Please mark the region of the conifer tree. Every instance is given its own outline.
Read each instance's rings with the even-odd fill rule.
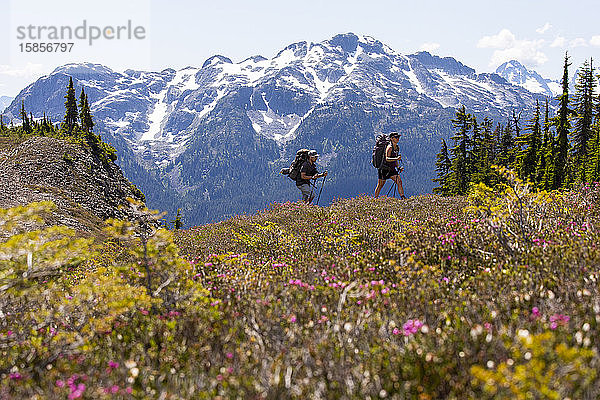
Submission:
[[[489,118],[485,117],[482,124],[483,137],[482,144],[483,149],[482,154],[483,158],[482,173],[483,178],[482,182],[489,186],[493,184],[493,173],[491,167],[495,162],[495,152],[497,146],[494,139],[494,134],[492,130],[493,121]]]
[[[22,101],[22,106],[20,111],[20,115],[22,120],[22,129],[25,134],[29,134],[32,133],[33,129],[32,129],[30,120],[25,110],[24,103],[24,101]]]
[[[451,168],[451,162],[448,154],[448,150],[447,145],[445,139],[442,139],[442,147],[440,151],[436,156],[436,169],[437,177],[432,180],[440,185],[433,189],[433,193],[442,195],[446,195],[450,194],[449,179],[450,172]]]
[[[475,183],[484,182],[486,177],[485,164],[486,166],[486,149],[484,143],[484,138],[475,116],[473,116],[471,121],[472,125],[472,134],[470,142],[471,146],[468,159],[469,161],[469,171],[470,181]]]
[[[509,118],[507,124],[501,132],[501,136],[499,140],[498,149],[497,161],[498,165],[502,166],[509,167],[513,164],[514,158],[515,142],[512,129],[512,124]]]
[[[87,97],[82,86],[80,97],[79,107],[80,113],[80,120],[82,128],[84,132],[88,133],[92,132],[94,125]]]
[[[183,226],[182,216],[181,215],[180,210],[178,207],[177,212],[175,219],[171,221],[175,230],[180,230]]]
[[[590,151],[589,162],[587,168],[587,180],[590,182],[596,182],[600,181],[600,94],[595,99],[595,109],[594,122],[592,126],[592,138],[590,146]],[[597,78],[596,82],[600,81],[600,74]]]
[[[594,75],[593,61],[591,58],[589,64],[586,60],[578,74],[577,81],[575,86],[574,103],[575,122],[572,133],[573,149],[572,149],[575,166],[576,180],[584,182],[586,179],[586,165],[589,160],[588,157],[589,143],[592,138],[593,112],[594,110],[594,92],[596,84],[596,78]]]
[[[466,194],[470,180],[469,173],[468,156],[467,152],[469,145],[469,131],[471,127],[471,115],[467,114],[464,105],[456,113],[455,119],[451,120],[456,131],[455,135],[451,138],[454,140],[454,146],[451,150],[451,164],[450,183],[449,185],[451,194]]]
[[[73,85],[73,81],[70,76],[66,95],[65,96],[65,111],[66,109],[63,125],[64,130],[69,134],[72,134],[73,130],[77,126],[78,114],[75,92]]]
[[[589,161],[587,164],[586,174],[588,182],[596,182],[600,181],[600,118],[596,118],[592,131],[593,135],[590,141],[589,154]]]
[[[539,150],[538,151],[536,167],[535,182],[537,187],[546,190],[550,189],[553,178],[548,176],[547,174],[552,172],[554,168],[548,169],[548,168],[553,162],[553,138],[550,133],[549,108],[548,100],[546,98],[545,105],[545,110],[543,126],[543,134]]]
[[[568,67],[570,66],[568,54],[566,52],[564,63],[562,83],[562,94],[557,98],[560,103],[559,111],[555,121],[557,136],[557,140],[554,158],[555,162],[554,171],[554,180],[552,189],[557,189],[563,187],[568,181],[569,177],[567,176],[568,172],[567,157],[569,149],[569,145],[568,138],[571,127],[569,117],[572,112],[569,108],[569,88]]]
[[[541,138],[540,111],[539,102],[536,100],[536,107],[534,115],[527,126],[525,133],[521,136],[520,141],[522,146],[519,151],[516,162],[517,167],[517,171],[521,179],[525,180],[535,181],[538,153],[540,146]]]

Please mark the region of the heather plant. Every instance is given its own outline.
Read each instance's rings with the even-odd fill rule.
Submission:
[[[135,221],[109,221],[104,242],[88,246],[75,260],[62,258],[60,273],[41,286],[30,307],[45,299],[58,322],[43,337],[41,348],[29,335],[31,323],[14,339],[21,316],[2,321],[3,367],[1,397],[78,398],[311,398],[472,399],[487,398],[597,398],[600,393],[598,342],[598,324],[600,320],[598,210],[599,186],[586,185],[569,192],[536,193],[508,171],[498,170],[506,186],[494,191],[484,186],[473,187],[468,197],[419,196],[406,201],[362,197],[340,200],[325,208],[298,203],[273,204],[263,211],[204,226],[170,232],[158,226],[160,216],[137,204]],[[29,360],[33,348],[41,355]]]

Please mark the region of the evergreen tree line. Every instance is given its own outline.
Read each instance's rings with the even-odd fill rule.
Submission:
[[[577,76],[574,96],[569,96],[569,58],[568,53],[565,57],[562,81],[562,94],[557,97],[559,107],[556,115],[551,115],[547,101],[541,106],[538,101],[532,117],[521,127],[521,114],[513,111],[505,125],[498,124],[494,127],[493,121],[487,117],[480,121],[466,111],[464,106],[457,111],[452,122],[454,132],[452,148],[448,148],[446,141],[442,140],[441,150],[436,157],[436,178],[432,180],[439,185],[432,191],[442,195],[465,195],[471,183],[484,183],[489,186],[495,185],[499,179],[492,166],[504,166],[515,170],[520,178],[531,183],[540,190],[553,190],[570,187],[576,183],[600,181],[600,97],[597,92],[600,75],[596,75],[592,59],[585,61]]]
[[[29,136],[43,136],[54,137],[64,139],[70,139],[88,144],[94,153],[106,161],[116,161],[116,152],[114,148],[108,144],[103,142],[100,137],[93,132],[94,123],[87,96],[83,87],[81,90],[78,106],[72,78],[70,76],[65,97],[65,115],[62,124],[53,124],[50,118],[44,113],[42,118],[38,120],[34,119],[32,114],[28,114],[22,101],[21,107],[19,115],[22,122],[20,126],[15,127],[11,121],[9,127],[5,124],[3,116],[0,114],[0,136],[24,137]]]

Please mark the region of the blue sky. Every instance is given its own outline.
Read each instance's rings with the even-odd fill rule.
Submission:
[[[14,96],[28,84],[65,63],[86,61],[100,63],[118,71],[127,69],[160,70],[170,67],[177,69],[190,65],[199,66],[213,54],[222,54],[237,62],[253,55],[271,57],[288,44],[299,41],[320,42],[340,33],[352,32],[376,38],[404,55],[424,49],[441,56],[451,56],[481,72],[493,72],[498,65],[514,58],[548,78],[560,79],[564,53],[567,49],[572,56],[573,72],[586,58],[593,57],[600,62],[600,0],[547,0],[471,1],[414,0],[380,1],[334,0],[326,1],[306,0],[297,2],[266,0],[243,1],[239,0],[204,1],[180,0],[105,0],[101,2],[88,2],[80,0],[1,0],[6,11],[0,15],[0,95]],[[18,26],[82,26],[82,20],[101,29],[125,24],[129,21],[145,30],[144,39],[97,40],[90,46],[86,40],[77,40],[69,53],[34,53],[21,51],[21,45],[35,40],[18,38]]]

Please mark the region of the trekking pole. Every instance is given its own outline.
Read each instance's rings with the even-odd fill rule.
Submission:
[[[321,189],[320,189],[316,204],[317,205],[318,205],[320,198],[323,188],[326,177],[325,175],[323,178]]]
[[[392,188],[393,190],[394,184],[392,180],[392,184],[391,186],[388,190],[386,196],[389,197],[389,193],[390,195]]]

